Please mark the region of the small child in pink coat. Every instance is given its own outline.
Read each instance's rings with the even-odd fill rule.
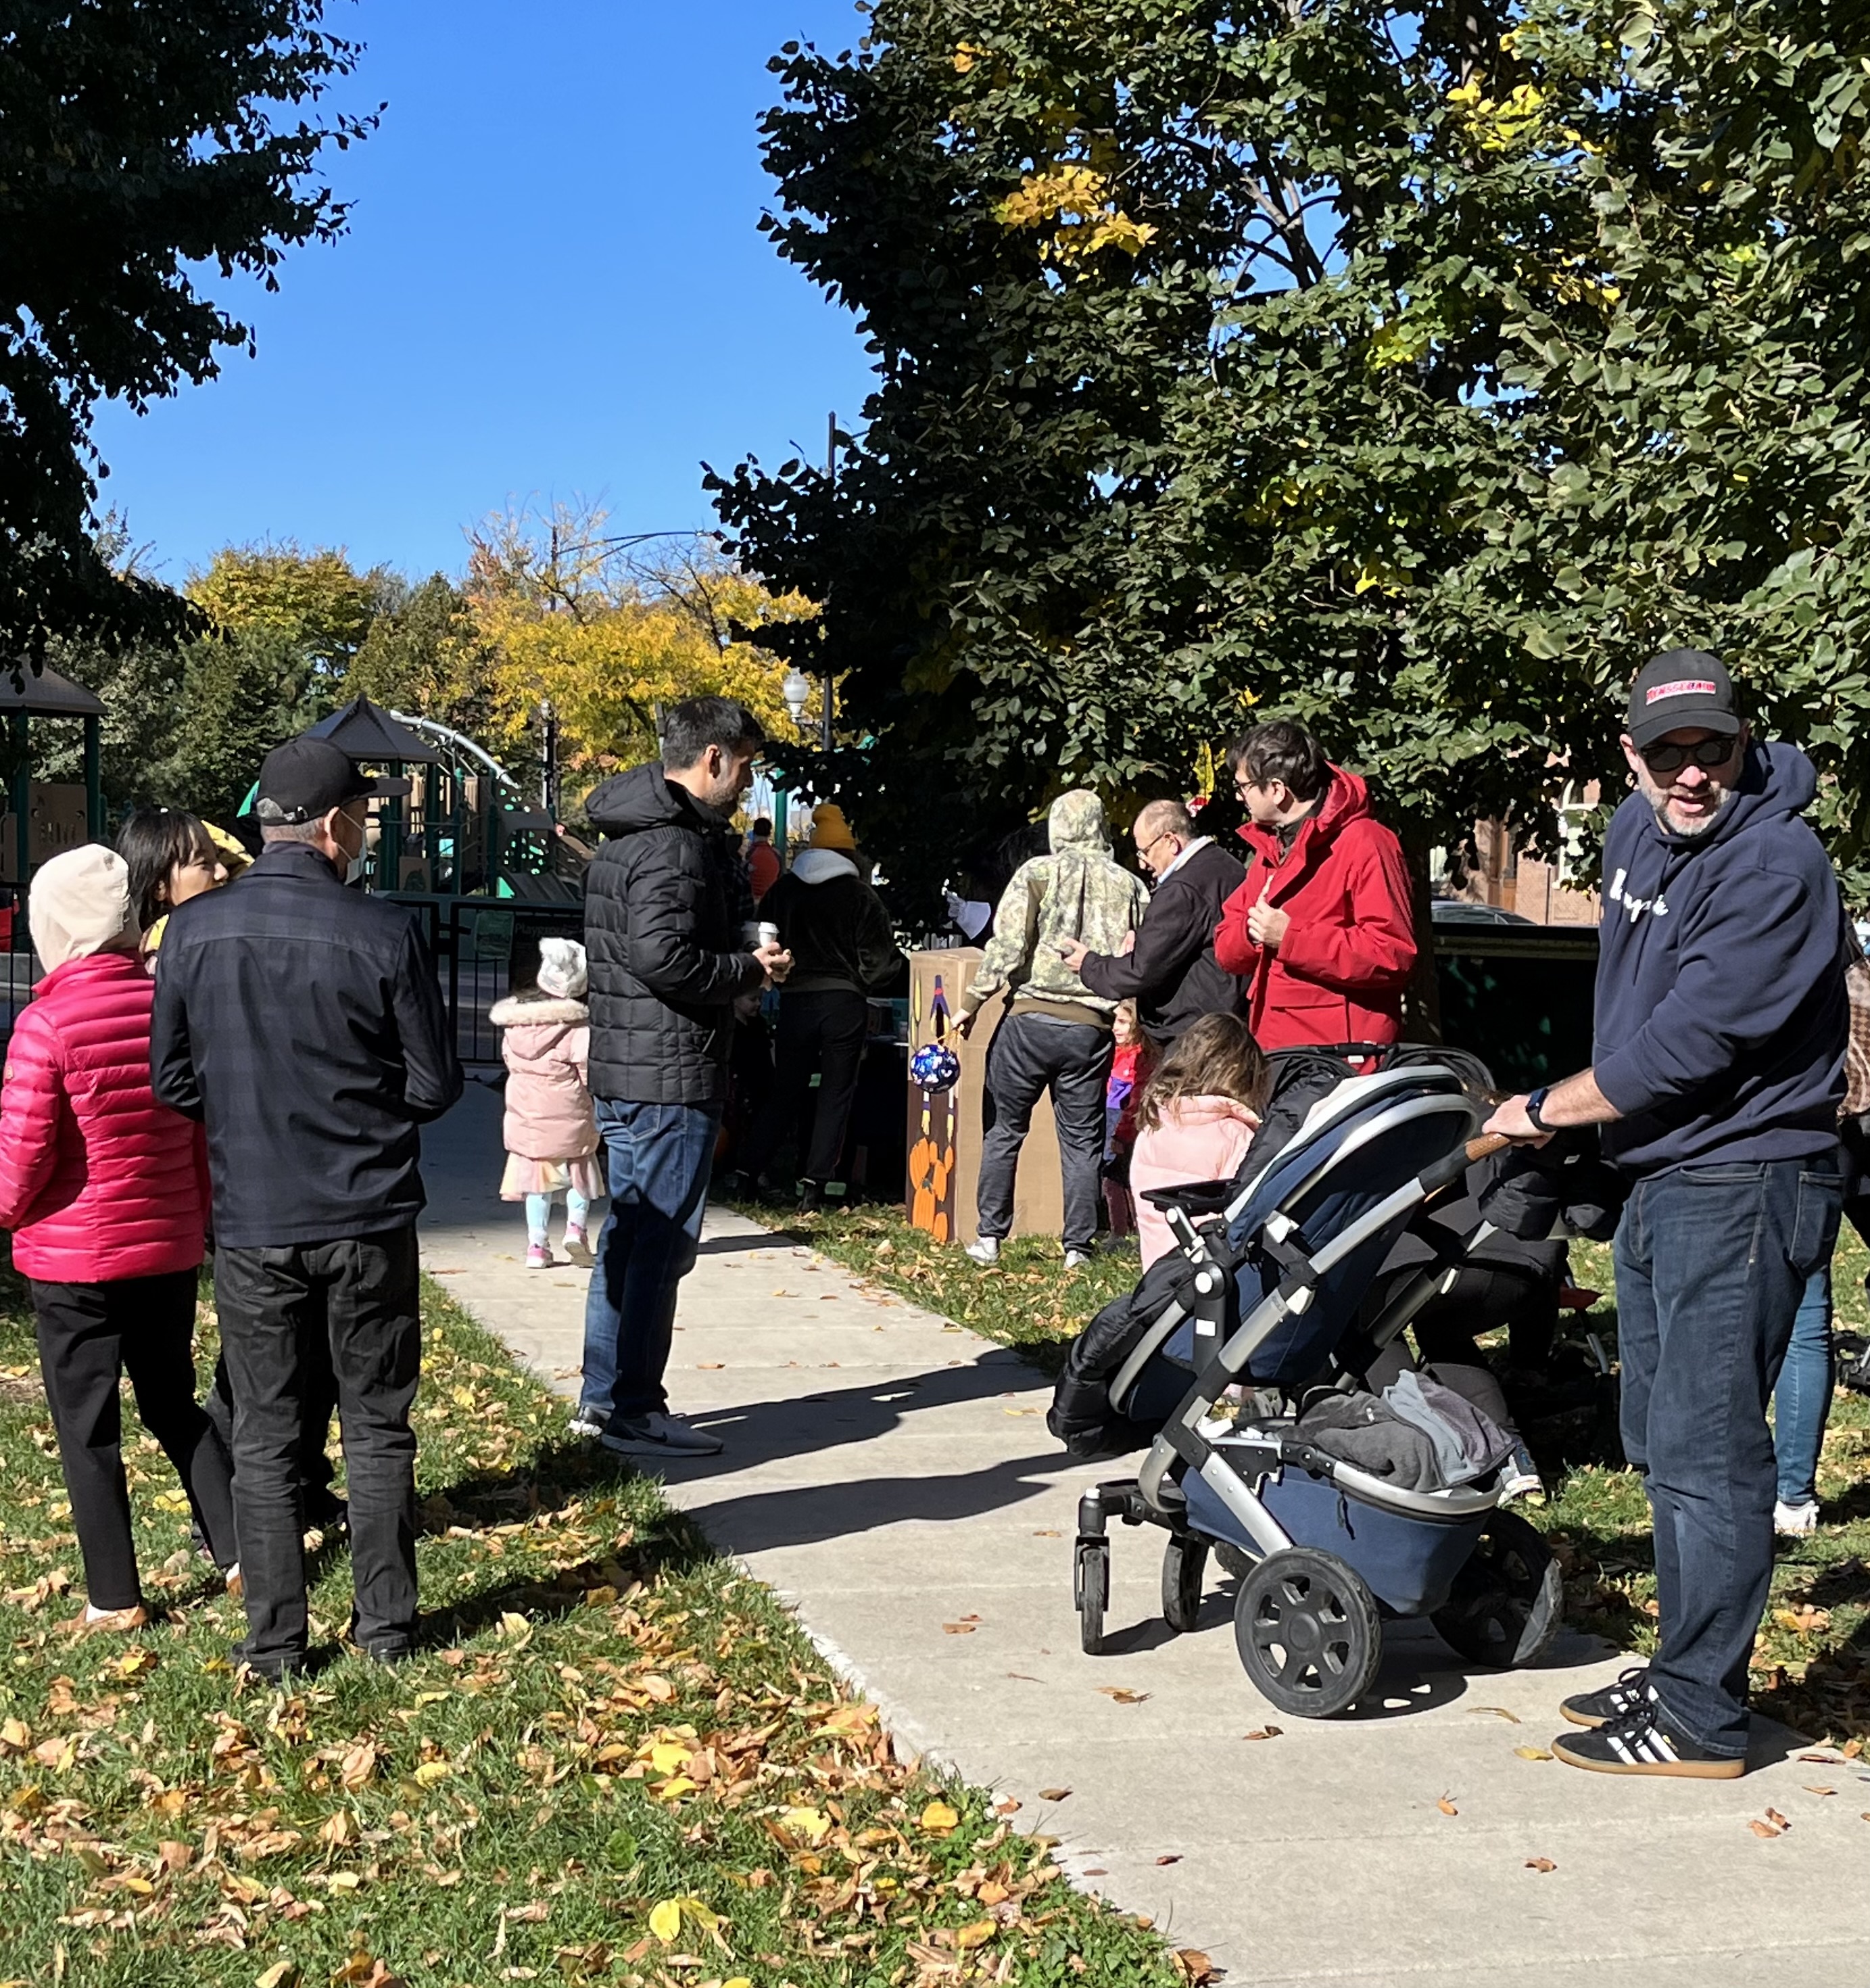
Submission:
[[[566,1204],[565,1252],[572,1263],[589,1268],[596,1260],[588,1239],[589,1209],[606,1189],[598,1158],[599,1138],[588,1081],[590,1019],[584,997],[588,983],[585,948],[576,941],[549,937],[542,940],[536,986],[495,1004],[489,1019],[502,1030],[502,1057],[508,1071],[503,1136],[508,1155],[500,1189],[503,1199],[526,1203],[528,1232],[528,1268],[549,1268],[554,1262],[548,1233],[552,1202],[562,1193]]]
[[[1176,1246],[1166,1216],[1145,1199],[1145,1190],[1232,1178],[1240,1168],[1260,1122],[1271,1080],[1267,1064],[1244,1019],[1229,1014],[1213,1014],[1200,1018],[1171,1046],[1144,1087],[1137,1110],[1138,1133],[1129,1169],[1143,1263],[1146,1267]]]

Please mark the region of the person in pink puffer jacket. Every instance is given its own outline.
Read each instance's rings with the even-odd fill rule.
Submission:
[[[14,1027],[0,1084],[0,1226],[12,1231],[13,1264],[30,1282],[42,1374],[86,1574],[88,1608],[70,1628],[126,1631],[146,1624],[121,1452],[120,1377],[130,1373],[141,1421],[174,1463],[210,1553],[238,1590],[231,1465],[222,1441],[197,1401],[192,1345],[197,1282],[210,1207],[202,1128],[157,1103],[150,1085],[150,1037],[154,986],[138,956],[141,933],[130,911],[126,863],[114,850],[88,844],[51,859],[32,880],[28,908],[33,944],[46,971]]]
[[[503,1200],[525,1200],[528,1219],[528,1268],[548,1268],[554,1261],[548,1236],[552,1203],[562,1193],[566,1202],[565,1249],[572,1262],[586,1269],[596,1263],[588,1239],[589,1206],[606,1190],[597,1154],[599,1138],[589,1083],[589,1016],[584,996],[588,983],[585,948],[576,941],[549,937],[542,941],[536,986],[495,1004],[489,1019],[502,1030],[502,1058],[508,1071],[503,1137],[508,1155],[500,1189]]]
[[[1267,1063],[1244,1018],[1218,1013],[1199,1018],[1172,1046],[1146,1083],[1136,1107],[1137,1134],[1129,1171],[1144,1267],[1176,1247],[1166,1217],[1144,1198],[1147,1189],[1230,1178],[1237,1172],[1260,1124],[1271,1081]]]

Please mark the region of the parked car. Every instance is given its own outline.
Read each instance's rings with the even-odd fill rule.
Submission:
[[[1536,921],[1513,911],[1453,898],[1436,898],[1431,901],[1431,918],[1435,925],[1534,925]]]

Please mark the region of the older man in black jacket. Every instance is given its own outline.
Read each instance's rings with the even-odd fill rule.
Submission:
[[[1132,833],[1140,866],[1155,879],[1154,891],[1130,952],[1119,955],[1096,955],[1075,941],[1062,948],[1066,963],[1093,992],[1108,999],[1136,1000],[1143,1029],[1158,1043],[1166,1047],[1204,1013],[1247,1012],[1244,984],[1216,962],[1213,937],[1224,904],[1244,881],[1244,865],[1211,838],[1197,836],[1190,811],[1180,801],[1165,800],[1147,803],[1136,817]]]
[[[365,800],[407,785],[365,777],[339,748],[307,734],[274,749],[262,763],[256,809],[267,846],[236,888],[198,897],[172,915],[160,957],[151,1043],[154,1089],[160,1101],[206,1124],[213,1195],[217,1306],[231,1386],[241,1560],[249,1633],[241,1653],[255,1671],[275,1680],[304,1665],[309,1646],[299,1442],[310,1347],[323,1337],[336,1378],[348,1479],[355,1599],[351,1632],[359,1648],[386,1662],[408,1654],[417,1627],[413,1433],[409,1421],[420,1363],[416,1218],[424,1203],[418,1128],[457,1100],[463,1083],[431,958],[410,912],[343,887],[365,849]]]
[[[586,815],[609,837],[586,871],[586,918],[591,1018],[589,1073],[612,1194],[587,1301],[580,1405],[572,1427],[623,1456],[667,1459],[717,1453],[720,1440],[670,1412],[663,1384],[679,1284],[694,1260],[726,1095],[735,1000],[784,975],[791,957],[778,945],[748,945],[741,935],[753,907],[728,820],[765,738],[758,718],[735,700],[711,696],[677,703],[665,719],[663,758],[603,782],[586,800]]]

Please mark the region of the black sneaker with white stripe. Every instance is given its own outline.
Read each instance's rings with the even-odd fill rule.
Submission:
[[[1554,1756],[1571,1765],[1597,1773],[1710,1779],[1736,1778],[1745,1773],[1744,1758],[1712,1753],[1672,1729],[1661,1706],[1651,1700],[1598,1728],[1561,1736],[1551,1742]]]
[[[1561,1716],[1575,1726],[1595,1729],[1615,1722],[1649,1702],[1646,1665],[1625,1668],[1612,1683],[1593,1692],[1575,1695],[1561,1702]]]

